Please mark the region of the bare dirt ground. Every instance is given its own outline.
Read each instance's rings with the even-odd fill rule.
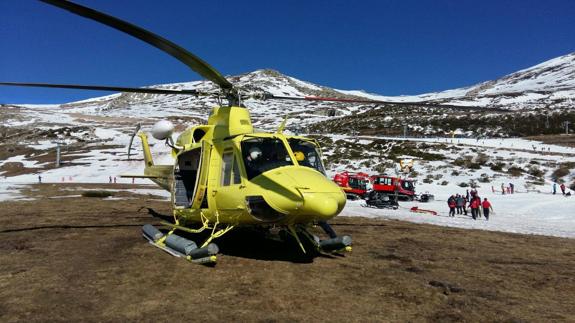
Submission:
[[[468,321],[529,322],[575,321],[575,240],[459,229],[394,221],[338,217],[331,222],[338,233],[353,235],[355,251],[344,256],[322,256],[310,259],[301,256],[296,246],[265,239],[248,231],[233,231],[217,241],[222,253],[215,268],[193,264],[171,256],[146,243],[140,233],[140,226],[146,223],[159,223],[144,206],[162,214],[169,214],[169,203],[157,200],[153,195],[118,192],[113,199],[78,197],[89,185],[38,184],[30,186],[27,193],[39,200],[0,203],[0,321],[212,321],[431,321],[435,322]],[[131,186],[98,185],[100,189],[135,188]]]

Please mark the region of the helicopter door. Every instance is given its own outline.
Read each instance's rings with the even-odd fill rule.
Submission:
[[[178,156],[174,169],[173,196],[172,202],[174,203],[175,207],[182,208],[191,208],[193,192],[194,193],[198,175],[198,170],[200,169],[201,149],[197,148],[184,152]]]
[[[194,209],[207,208],[207,204],[203,202],[207,198],[206,194],[208,183],[209,164],[211,152],[211,147],[206,141],[202,141],[201,151],[201,155],[199,167],[199,171],[198,175],[196,179],[195,188],[192,199],[192,208]]]
[[[242,190],[240,169],[239,164],[242,160],[238,158],[239,154],[231,147],[226,147],[222,155],[221,164],[219,171],[220,174],[216,198],[216,206],[228,216],[240,216],[245,209],[244,194]]]

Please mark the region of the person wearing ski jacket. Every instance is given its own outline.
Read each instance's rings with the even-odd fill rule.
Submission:
[[[465,202],[464,198],[463,196],[458,194],[456,197],[456,206],[457,214],[463,214],[463,210]]]
[[[455,217],[456,200],[454,195],[452,195],[447,201],[449,209],[450,209],[449,214],[450,217]]]
[[[556,194],[556,185],[558,185],[554,182],[552,186],[552,194]]]
[[[478,195],[474,195],[472,198],[470,203],[469,206],[471,210],[471,214],[473,219],[476,220],[479,215],[479,208],[481,204],[481,200],[479,196]]]
[[[493,211],[493,209],[490,202],[486,199],[488,198],[484,198],[483,202],[481,203],[483,210],[484,218],[485,216],[486,220],[490,220],[489,219],[490,210]]]
[[[562,192],[563,195],[567,194],[566,193],[565,191],[566,187],[564,183],[563,182],[560,186],[560,188]]]

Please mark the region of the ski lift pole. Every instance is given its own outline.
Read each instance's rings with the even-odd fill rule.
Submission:
[[[60,142],[56,142],[57,145],[56,150],[56,159],[55,166],[56,168],[60,167],[61,153],[61,149]]]

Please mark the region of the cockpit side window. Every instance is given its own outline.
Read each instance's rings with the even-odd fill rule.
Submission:
[[[284,166],[293,165],[286,148],[282,140],[275,138],[249,138],[242,141],[241,145],[242,155],[244,162],[248,179],[249,180],[267,171]]]
[[[233,150],[227,150],[223,152],[222,161],[222,165],[220,181],[220,186],[227,186],[232,185],[241,184],[241,176],[239,168],[239,161],[237,157],[235,157]]]
[[[222,168],[220,184],[222,186],[229,186],[231,182],[232,171],[233,157],[233,151],[225,151],[222,157]]]
[[[294,138],[288,139],[288,141],[293,152],[300,166],[304,166],[316,169],[316,170],[325,175],[325,170],[321,161],[319,151],[315,144],[311,142]]]

